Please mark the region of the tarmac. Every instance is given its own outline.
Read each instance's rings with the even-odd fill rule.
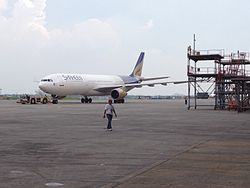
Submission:
[[[25,105],[17,104],[13,101],[0,101],[0,188],[44,188],[49,187],[72,188],[112,188],[173,188],[177,187],[194,188],[246,188],[250,186],[250,112],[238,113],[234,111],[220,111],[206,108],[195,110],[187,110],[183,100],[139,100],[137,101],[128,101],[124,104],[114,104],[118,115],[113,121],[113,131],[106,131],[107,120],[102,118],[105,102],[99,102],[88,104],[82,104],[77,101],[63,101],[56,105],[50,104]]]

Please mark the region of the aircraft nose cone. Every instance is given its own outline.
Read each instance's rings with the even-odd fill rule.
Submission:
[[[38,86],[42,91],[46,91],[45,90],[46,87],[44,83],[40,82]]]

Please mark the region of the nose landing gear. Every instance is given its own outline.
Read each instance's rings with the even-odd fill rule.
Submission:
[[[114,100],[114,103],[124,103],[126,101],[124,99],[120,99],[118,100]]]
[[[56,95],[52,95],[52,103],[54,104],[58,104],[58,97]]]

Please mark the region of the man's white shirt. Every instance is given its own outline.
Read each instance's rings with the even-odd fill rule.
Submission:
[[[106,114],[108,114],[113,115],[114,107],[112,105],[108,104],[105,105]]]

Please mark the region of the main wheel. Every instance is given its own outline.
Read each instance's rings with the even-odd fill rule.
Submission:
[[[81,103],[92,103],[92,99],[87,97],[83,98],[81,98]]]
[[[92,103],[92,99],[90,97],[88,100],[88,103]]]
[[[83,98],[81,98],[81,103],[85,103],[85,99]]]
[[[124,103],[126,101],[123,99],[117,99],[119,100],[114,100],[114,103]]]

